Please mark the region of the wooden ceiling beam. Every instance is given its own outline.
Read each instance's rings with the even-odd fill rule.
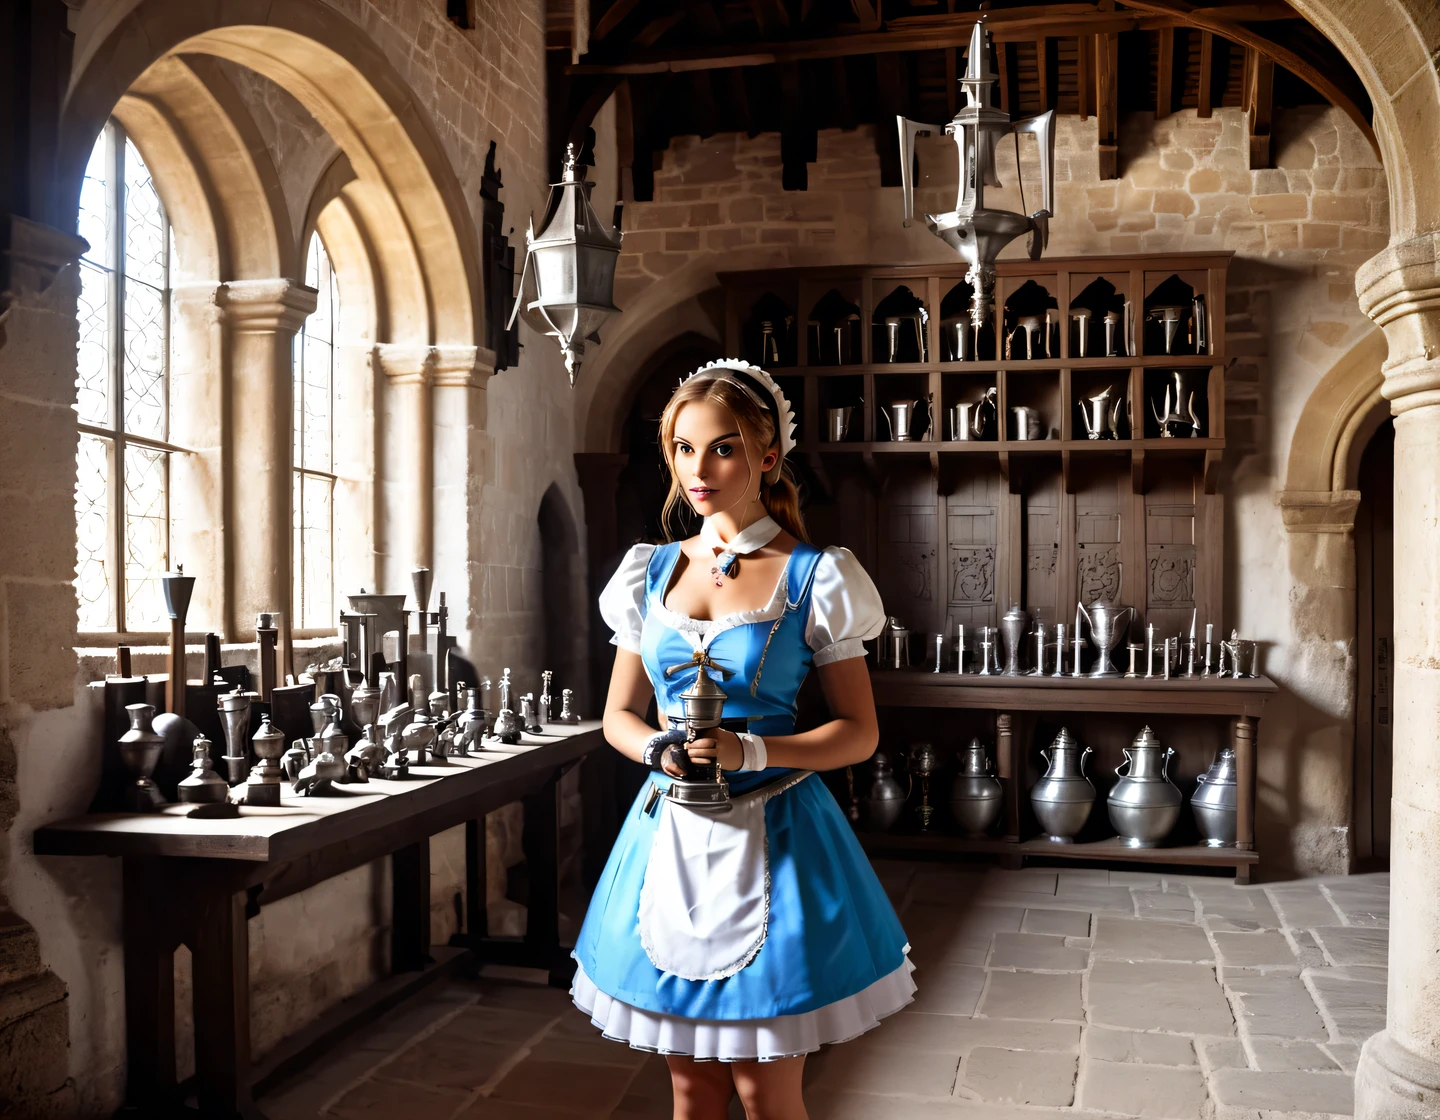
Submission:
[[[1117,137],[1118,115],[1118,34],[1108,33],[1095,36],[1095,79],[1098,157],[1098,175],[1101,180],[1118,178],[1118,150]]]
[[[1052,80],[1052,56],[1051,41],[1047,36],[1041,35],[1036,38],[1034,44],[1038,82],[1040,109],[1042,113],[1055,107],[1056,85]]]
[[[590,38],[592,44],[602,41],[612,34],[638,6],[643,0],[614,0],[593,26]]]
[[[1169,116],[1173,110],[1174,92],[1174,73],[1175,33],[1173,27],[1161,28],[1157,33],[1156,85],[1155,118],[1159,120]]]
[[[1080,36],[1078,41],[1077,60],[1077,90],[1078,114],[1082,120],[1086,120],[1093,111],[1094,95],[1094,87],[1092,73],[1095,46],[1093,36]]]
[[[1203,119],[1212,117],[1214,98],[1213,86],[1214,52],[1214,36],[1212,32],[1202,30],[1200,33],[1199,66],[1197,100],[1197,116]]]
[[[1273,93],[1275,64],[1273,60],[1259,52],[1250,52],[1254,55],[1249,68],[1249,94],[1250,132],[1249,141],[1251,170],[1272,167],[1272,150],[1271,137],[1273,118]]]

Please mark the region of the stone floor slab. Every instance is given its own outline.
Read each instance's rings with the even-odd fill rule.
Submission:
[[[1093,952],[1097,960],[1202,962],[1213,960],[1213,949],[1203,929],[1181,923],[1119,918],[1101,914],[1096,916]]]
[[[1041,909],[1026,909],[1022,924],[1022,931],[1035,934],[1045,934],[1084,938],[1090,935],[1091,915],[1081,911]]]
[[[1267,887],[1266,891],[1285,927],[1308,928],[1338,924],[1338,913],[1318,885],[1291,884],[1293,885]]]
[[[1051,1022],[1004,1020],[988,1018],[954,1020],[958,1024],[949,1038],[963,1056],[976,1046],[986,1046],[1025,1051],[1055,1051],[1069,1053],[1079,1053],[1081,1028],[1076,1024]]]
[[[1129,916],[1134,915],[1134,903],[1129,890],[1123,886],[1086,883],[1064,883],[1057,890],[1054,902],[1045,904],[1059,908],[1084,909],[1093,912]]]
[[[1087,1058],[1110,1063],[1128,1063],[1159,1066],[1192,1067],[1197,1066],[1197,1058],[1192,1039],[1183,1035],[1122,1031],[1093,1026],[1084,1030],[1083,1051]]]
[[[338,1120],[391,1120],[398,1116],[449,1116],[466,1104],[473,1096],[468,1092],[453,1088],[433,1087],[407,1082],[393,1082],[378,1077],[367,1080],[348,1093],[325,1114]]]
[[[1057,1107],[1069,1106],[1074,1100],[1077,1059],[1072,1054],[1024,1052],[988,1047],[976,1047],[965,1059],[961,1072],[962,1085],[983,1101]]]
[[[1352,927],[1330,926],[1326,927],[1315,927],[1312,931],[1331,962],[1338,965],[1388,966],[1388,928],[1378,927]]]
[[[1305,1041],[1287,1041],[1261,1038],[1253,1040],[1252,1047],[1259,1069],[1268,1072],[1338,1072],[1341,1065],[1316,1043]]]
[[[1050,1021],[1081,1021],[1085,1017],[1081,999],[1081,977],[1077,974],[1060,974],[990,970],[986,989],[979,1008],[980,1013],[991,1018]]]
[[[1280,932],[1274,930],[1251,933],[1236,933],[1216,932],[1212,935],[1218,950],[1220,963],[1228,968],[1234,967],[1251,968],[1288,968],[1298,971],[1299,963],[1289,943]]]
[[[488,1095],[491,1100],[508,1101],[554,1109],[590,1109],[594,1114],[605,1115],[619,1104],[636,1072],[627,1067],[594,1065],[585,1067],[584,1076],[576,1076],[574,1067],[562,1062],[545,1061],[534,1057],[527,1057],[516,1064]],[[424,1114],[411,1111],[410,1115]]]
[[[1111,884],[1140,888],[1161,888],[1163,884],[1160,873],[1145,871],[1111,870],[1109,874],[1109,880]]]
[[[1085,1062],[1081,1077],[1078,1104],[1081,1108],[1101,1110],[1153,1120],[1199,1120],[1207,1095],[1203,1076],[1198,1069],[1182,1069],[1091,1060]]]
[[[1324,1044],[1324,1048],[1335,1060],[1337,1064],[1344,1072],[1353,1076],[1356,1070],[1361,1044],[1345,1042],[1331,1042]]]
[[[1090,1023],[1112,1027],[1220,1036],[1233,1036],[1235,1029],[1229,1006],[1211,965],[1195,964],[1098,960],[1093,964],[1088,983],[1087,996]]]
[[[990,968],[1079,972],[1087,968],[1090,954],[1085,949],[1067,948],[1064,937],[1038,934],[1017,933],[995,938],[988,963]]]
[[[918,970],[914,976],[917,986],[915,998],[907,1010],[939,1014],[969,1016],[974,1013],[984,986],[986,976],[983,968],[955,965],[942,965]]]
[[[1220,1070],[1211,1079],[1211,1092],[1222,1105],[1279,1112],[1305,1112],[1346,1115],[1353,1114],[1353,1079],[1344,1074],[1302,1073],[1275,1073],[1246,1070]]]
[[[1296,1040],[1325,1040],[1328,1033],[1309,991],[1299,977],[1273,973],[1261,973],[1230,968],[1225,975],[1225,986],[1238,997],[1239,1017],[1250,1035],[1272,1036]]]
[[[1136,903],[1138,912],[1143,916],[1148,912],[1158,915],[1168,912],[1176,912],[1193,917],[1197,901],[1187,892],[1169,892],[1134,889],[1131,893]]]
[[[930,1053],[885,1046],[876,1046],[857,1051],[841,1044],[807,1060],[807,1067],[814,1063],[817,1067],[817,1083],[830,1090],[890,1094],[902,1093],[933,1097],[948,1097],[952,1095],[961,1058],[958,1053]]]
[[[1327,970],[1316,970],[1307,974],[1306,980],[1323,1012],[1333,1024],[1340,1038],[1359,1043],[1386,1026],[1387,984],[1341,979],[1327,974]]]
[[[1196,1040],[1204,1068],[1212,1073],[1220,1069],[1250,1069],[1250,1062],[1244,1046],[1238,1038],[1212,1039]]]

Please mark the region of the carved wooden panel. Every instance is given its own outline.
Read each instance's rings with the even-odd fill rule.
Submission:
[[[1155,623],[1159,638],[1180,634],[1187,638],[1192,614],[1196,607],[1197,563],[1196,520],[1194,478],[1168,472],[1153,484],[1145,499],[1146,529],[1146,580],[1145,595],[1146,621]],[[1196,619],[1202,635],[1205,619]]]
[[[1060,620],[1058,566],[1060,533],[1061,483],[1057,474],[1036,480],[1024,503],[1024,532],[1025,566],[1023,576],[1023,605],[1032,620],[1041,619],[1049,626]]]
[[[1131,595],[1124,566],[1125,535],[1128,506],[1128,479],[1115,472],[1097,472],[1078,487],[1075,496],[1075,529],[1078,597],[1086,606],[1098,599],[1127,606]]]
[[[940,618],[937,556],[938,548],[937,508],[933,480],[927,468],[914,471],[895,472],[890,477],[879,505],[880,526],[877,583],[888,612],[897,615],[902,623],[916,631],[932,629]]]
[[[996,474],[965,479],[946,500],[948,554],[947,575],[947,622],[950,633],[958,625],[964,625],[968,630],[984,625],[993,626],[997,624],[996,587],[997,540],[1001,483]]]

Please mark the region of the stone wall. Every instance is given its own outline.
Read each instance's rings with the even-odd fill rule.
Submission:
[[[1189,109],[1157,122],[1144,112],[1122,118],[1119,180],[1101,181],[1097,174],[1094,122],[1061,116],[1057,138],[1056,214],[1051,223],[1050,256],[1233,249],[1227,302],[1227,346],[1238,359],[1227,375],[1226,627],[1265,643],[1265,669],[1282,687],[1261,725],[1258,832],[1266,872],[1334,873],[1348,867],[1355,651],[1290,608],[1295,582],[1288,569],[1281,514],[1274,505],[1296,420],[1316,383],[1372,326],[1356,306],[1355,269],[1387,243],[1388,200],[1379,158],[1340,111],[1316,106],[1277,114],[1274,169],[1250,170],[1245,115],[1227,108],[1202,121]],[[806,192],[783,192],[778,135],[675,138],[657,175],[654,201],[629,205],[615,301],[627,312],[609,333],[584,392],[585,451],[614,451],[637,367],[686,329],[720,337],[720,311],[706,296],[718,271],[808,265],[949,261],[951,252],[919,222],[902,228],[900,190],[881,188],[872,132],[821,132]],[[944,137],[920,138],[916,212],[948,210],[954,206],[956,167],[953,142]],[[1001,190],[986,193],[989,204],[1019,210],[1013,145],[998,151]],[[1027,137],[1022,147],[1029,209],[1035,209],[1036,149]]]
[[[0,516],[11,530],[0,545],[0,825],[9,835],[0,852],[7,904],[24,920],[0,930],[15,962],[35,958],[20,997],[4,998],[18,970],[0,971],[0,1103],[40,1099],[61,1116],[108,1116],[122,1099],[125,1062],[119,868],[115,861],[35,858],[28,837],[40,824],[85,811],[93,791],[97,720],[88,682],[104,671],[103,657],[76,657],[72,504],[75,481],[75,285],[72,267],[52,285],[27,287],[0,318]],[[523,689],[539,688],[542,555],[537,517],[545,491],[555,484],[579,523],[581,507],[572,459],[573,399],[555,346],[524,331],[520,365],[489,379],[478,392],[480,406],[462,417],[437,405],[436,428],[465,424],[466,464],[435,462],[436,490],[459,494],[450,507],[437,498],[436,538],[443,541],[436,588],[452,587],[453,625],[473,661],[493,678],[508,664]],[[461,32],[446,20],[440,0],[324,0],[394,68],[415,99],[469,208],[472,232],[480,227],[480,181],[489,140],[496,140],[509,225],[519,225],[545,202],[542,2],[475,1],[475,30]],[[383,974],[388,944],[389,867],[382,861],[282,901],[251,921],[252,1049],[260,1055],[299,1025]],[[211,60],[235,88],[276,166],[293,235],[300,238],[317,180],[336,152],[334,142],[287,91],[233,63]],[[71,13],[77,76],[85,73],[100,40],[137,7],[192,28],[193,11],[175,0],[88,0]],[[502,900],[506,867],[518,861],[521,814],[516,804],[486,821],[493,930],[516,933],[524,915]],[[442,944],[456,928],[455,894],[463,889],[462,829],[432,841],[433,940]],[[176,963],[180,1000],[188,998],[188,962],[183,952]],[[159,649],[136,651],[140,666],[156,671]],[[58,256],[80,252],[58,233]],[[253,650],[227,647],[227,660],[253,656]]]

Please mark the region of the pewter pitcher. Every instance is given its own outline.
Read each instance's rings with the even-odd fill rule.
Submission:
[[[1003,792],[1000,782],[993,776],[991,763],[985,748],[977,737],[959,754],[960,767],[951,789],[950,802],[952,816],[961,829],[971,838],[980,838],[987,834],[998,819],[1002,808]]]
[[[894,775],[889,757],[884,752],[877,752],[872,759],[870,770],[870,784],[867,794],[859,799],[862,829],[868,832],[883,833],[889,831],[901,817],[909,792],[902,787]]]
[[[842,442],[848,438],[849,432],[856,406],[844,406],[827,408],[827,418],[826,437],[829,442]]]
[[[1041,426],[1040,414],[1036,409],[1024,406],[1011,406],[1010,411],[1012,415],[1016,441],[1029,441],[1042,439],[1046,436]]]
[[[928,418],[929,400],[923,399],[893,401],[879,412],[885,422],[888,438],[896,442],[907,442],[915,439],[919,411],[924,408]]]
[[[1119,440],[1119,423],[1124,407],[1124,393],[1113,385],[1092,396],[1076,402],[1081,411],[1086,428],[1087,438],[1091,440]]]
[[[1230,747],[1222,747],[1208,770],[1198,777],[1196,789],[1191,799],[1191,807],[1203,844],[1208,847],[1235,847],[1237,836],[1237,770],[1234,750]]]
[[[1171,371],[1162,398],[1163,413],[1157,410],[1153,398],[1150,403],[1152,412],[1159,427],[1161,436],[1166,438],[1185,437],[1199,437],[1203,435],[1202,422],[1196,410],[1195,401],[1197,390],[1193,387],[1192,376],[1183,371]]]
[[[1090,814],[1096,795],[1095,788],[1084,774],[1084,760],[1093,751],[1083,746],[1063,727],[1049,749],[1040,752],[1047,765],[1046,773],[1031,790],[1030,797],[1037,820],[1045,834],[1043,838],[1056,843],[1069,844],[1084,826]]]
[[[997,393],[996,387],[992,386],[977,401],[956,403],[949,408],[950,435],[951,441],[967,441],[983,439],[986,426],[986,408],[993,419],[997,412],[995,400]]]
[[[1168,762],[1174,753],[1173,748],[1164,747],[1149,726],[1145,726],[1130,746],[1123,751],[1125,761],[1114,771],[1119,779],[1108,795],[1107,806],[1110,821],[1123,845],[1134,848],[1157,847],[1172,831],[1180,814],[1183,796],[1168,778]]]
[[[1121,676],[1110,660],[1110,654],[1124,639],[1135,608],[1127,606],[1117,606],[1106,601],[1097,599],[1087,611],[1083,606],[1079,607],[1090,627],[1090,641],[1098,654],[1095,664],[1088,676],[1097,679],[1113,678]]]

